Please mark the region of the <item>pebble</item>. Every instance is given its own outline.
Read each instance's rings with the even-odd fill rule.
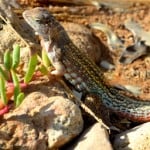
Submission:
[[[150,150],[150,122],[148,122],[131,129],[121,133],[117,135],[116,136],[114,142],[114,144],[113,145],[115,150]]]

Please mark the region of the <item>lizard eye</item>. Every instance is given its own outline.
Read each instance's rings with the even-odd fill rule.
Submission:
[[[35,19],[36,22],[41,23],[41,20],[39,19]]]

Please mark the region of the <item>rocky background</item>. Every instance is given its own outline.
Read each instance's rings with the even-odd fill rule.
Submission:
[[[77,46],[90,56],[93,61],[101,68],[105,77],[106,83],[112,86],[123,90],[122,92],[128,96],[135,97],[141,100],[150,100],[150,51],[149,47],[150,31],[150,9],[148,1],[128,1],[122,0],[121,2],[117,0],[112,1],[106,0],[103,3],[98,0],[93,1],[91,0],[87,1],[81,0],[76,1],[72,0],[69,1],[65,0],[17,0],[8,1],[0,0],[0,15],[7,19],[7,22],[1,21],[0,32],[1,39],[0,44],[0,62],[2,62],[2,55],[6,49],[12,49],[13,43],[18,43],[21,47],[22,62],[27,65],[29,58],[29,49],[28,45],[32,45],[33,51],[40,51],[41,49],[38,36],[37,38],[29,27],[28,28],[22,17],[22,12],[27,9],[38,6],[47,8],[60,22],[68,33],[70,37]],[[31,83],[25,91],[26,96],[23,102],[18,108],[9,110],[10,112],[1,117],[0,132],[0,149],[41,150],[51,149],[70,150],[77,149],[86,150],[90,149],[97,150],[110,150],[114,149],[119,150],[150,150],[150,123],[143,123],[133,122],[117,115],[104,107],[96,96],[90,94],[85,97],[81,103],[74,100],[69,96],[72,92],[69,85],[56,77],[39,77]],[[101,118],[109,130],[100,123]],[[95,114],[93,115],[88,114],[88,109]],[[84,107],[81,106],[83,102]],[[95,25],[94,23],[100,23]]]

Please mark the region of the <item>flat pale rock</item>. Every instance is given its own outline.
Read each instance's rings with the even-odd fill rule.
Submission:
[[[95,124],[91,127],[84,131],[84,132],[81,136],[73,146],[67,149],[68,150],[112,150],[112,147],[109,141],[109,137],[107,131],[98,123]]]
[[[148,122],[131,129],[121,133],[122,134],[118,134],[115,138],[114,142],[114,146],[115,150],[150,150],[150,122]]]

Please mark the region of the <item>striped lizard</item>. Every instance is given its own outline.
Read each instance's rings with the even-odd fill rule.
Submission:
[[[38,7],[30,10],[23,11],[23,16],[26,21],[34,30],[41,38],[41,45],[45,48],[52,63],[55,68],[55,70],[51,72],[51,74],[58,75],[64,75],[65,78],[81,92],[93,93],[99,96],[99,98],[105,106],[116,113],[129,119],[135,121],[143,122],[150,121],[150,101],[144,101],[131,98],[122,94],[117,90],[105,84],[101,69],[92,62],[91,59],[73,44],[65,30],[49,11],[44,8]]]

